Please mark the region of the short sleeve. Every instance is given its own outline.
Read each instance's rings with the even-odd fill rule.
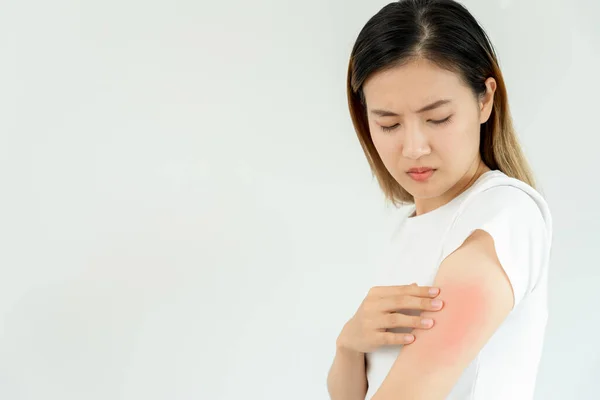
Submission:
[[[461,246],[464,241],[476,230],[486,231],[493,239],[497,256],[509,280],[513,290],[515,308],[532,289],[545,266],[549,242],[544,216],[538,204],[528,193],[521,189],[513,186],[496,186],[475,194],[465,200],[464,206],[457,213],[452,224],[444,237],[441,261]]]

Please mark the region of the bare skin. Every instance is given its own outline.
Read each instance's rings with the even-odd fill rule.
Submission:
[[[425,287],[412,284],[412,285],[372,287],[354,315],[345,325],[340,334],[337,341],[338,346],[360,353],[372,352],[380,346],[389,345],[411,344],[414,340],[415,335],[391,332],[387,329],[405,327],[416,329],[430,329],[433,325],[433,319],[424,320],[420,317],[403,314],[400,310],[440,311],[443,306],[441,300],[437,300],[440,304],[436,305],[435,298],[439,293],[439,289],[431,287]],[[430,288],[435,292],[429,293]]]

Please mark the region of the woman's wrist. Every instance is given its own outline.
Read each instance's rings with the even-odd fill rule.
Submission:
[[[357,357],[364,356],[364,353],[355,350],[349,347],[344,340],[344,339],[341,333],[340,335],[336,341],[336,351],[341,354],[349,356]]]

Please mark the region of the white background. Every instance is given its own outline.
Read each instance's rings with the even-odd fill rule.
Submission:
[[[326,380],[338,332],[366,294],[367,283],[398,212],[386,208],[353,130],[346,105],[345,82],[349,52],[360,29],[386,2],[337,0],[269,1],[135,1],[3,0],[0,11],[0,398],[9,400],[182,399],[327,399]],[[600,63],[600,5],[594,0],[469,1],[463,2],[491,35],[505,75],[516,128],[554,215],[555,238],[550,278],[550,316],[536,399],[596,399],[600,390],[599,244],[600,228],[598,174]]]

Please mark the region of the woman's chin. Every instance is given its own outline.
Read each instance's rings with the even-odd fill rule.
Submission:
[[[424,185],[419,183],[418,185],[413,182],[407,182],[407,184],[402,187],[416,199],[429,199],[439,197],[444,192],[436,185],[432,184],[428,184]]]

